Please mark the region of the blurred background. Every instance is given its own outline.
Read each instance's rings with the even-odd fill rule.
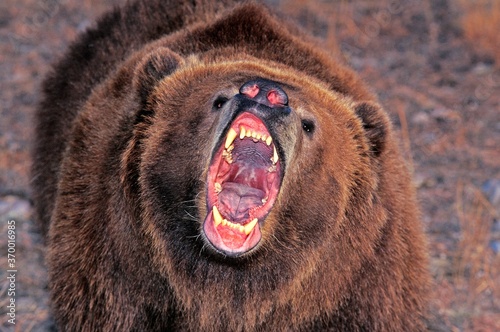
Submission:
[[[400,138],[402,150],[413,172],[422,211],[422,219],[429,239],[430,267],[434,279],[432,309],[435,316],[433,328],[442,331],[500,331],[500,0],[379,0],[327,1],[267,0],[268,4],[299,23],[305,30],[310,31],[327,50],[353,67],[379,97],[381,103],[389,113]],[[54,61],[58,59],[75,36],[90,26],[99,15],[121,1],[73,0],[1,0],[0,5],[0,223],[1,268],[0,273],[0,330],[14,330],[7,322],[7,220],[15,220],[17,236],[16,259],[18,270],[16,282],[16,331],[48,331],[52,326],[48,304],[47,280],[43,257],[43,244],[33,223],[29,183],[30,150],[33,133],[32,117],[40,95],[40,83]]]

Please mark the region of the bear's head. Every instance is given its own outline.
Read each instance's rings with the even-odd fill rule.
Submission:
[[[203,283],[206,299],[217,296],[244,299],[259,298],[249,294],[279,291],[284,300],[290,297],[291,288],[300,293],[296,286],[321,269],[329,269],[338,279],[335,287],[343,288],[351,274],[371,252],[386,218],[377,193],[379,158],[385,149],[388,121],[381,109],[372,102],[355,102],[349,97],[333,91],[320,81],[285,65],[241,55],[215,62],[211,57],[180,57],[165,47],[146,55],[135,70],[134,85],[138,104],[133,137],[122,160],[122,179],[149,242],[147,246],[154,248],[154,263],[169,279],[186,306],[192,305],[193,290]]]

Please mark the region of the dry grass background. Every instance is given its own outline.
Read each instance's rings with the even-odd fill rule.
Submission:
[[[500,64],[500,1],[496,0],[478,0],[472,1],[464,0],[460,0],[460,5],[463,9],[464,13],[461,22],[465,36],[469,43],[478,51],[489,55],[495,58],[497,64]]]
[[[500,0],[392,0],[372,1],[368,0],[340,1],[268,0],[270,4],[297,21],[331,52],[345,59],[375,91],[390,114],[401,139],[403,151],[415,174],[415,180],[422,207],[422,217],[429,238],[430,266],[434,279],[432,310],[436,317],[432,328],[442,331],[500,331],[500,253],[491,244],[500,245],[500,203],[485,192],[483,183],[500,178]],[[18,226],[18,305],[16,331],[47,331],[51,325],[46,288],[46,273],[43,261],[43,244],[32,222],[28,175],[29,151],[32,132],[31,117],[39,96],[39,85],[50,64],[62,54],[70,41],[102,12],[119,1],[75,0],[3,0],[0,4],[0,122],[0,207],[2,262],[0,276],[0,331],[14,331],[6,322],[7,286],[5,271],[6,221],[14,218]]]
[[[498,297],[500,293],[500,254],[494,254],[489,247],[491,237],[492,221],[498,217],[497,212],[481,191],[473,186],[459,183],[457,190],[456,205],[461,232],[461,236],[456,254],[453,258],[452,265],[454,274],[452,280],[457,288],[456,298],[453,306],[457,312],[469,320],[482,311],[484,305],[498,306]],[[493,303],[486,303],[483,294],[490,292],[494,295]]]

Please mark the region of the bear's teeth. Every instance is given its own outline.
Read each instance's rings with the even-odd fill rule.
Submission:
[[[229,221],[226,220],[227,224],[227,226],[228,226],[242,233],[244,232],[244,226],[243,226],[239,224],[233,223]]]
[[[267,135],[266,133],[259,133],[251,129],[247,129],[242,124],[239,128],[239,134],[237,133],[235,137],[239,136],[240,139],[248,138],[252,138],[256,140],[257,141],[261,141],[265,143],[269,146],[271,145],[272,141],[272,137]],[[231,131],[237,132],[232,128],[231,128],[226,139],[226,143],[225,146],[226,148],[230,146],[234,140],[233,135],[235,134]]]
[[[242,233],[244,232],[244,226],[240,225],[241,224],[234,223],[226,219],[223,219],[221,222],[222,225],[225,226],[232,228]]]
[[[234,141],[238,134],[233,128],[230,128],[226,138],[225,145],[225,149],[228,149]]]
[[[271,136],[267,136],[266,134],[258,133],[252,129],[248,129],[241,125],[239,134],[235,129],[231,128],[229,129],[224,145],[225,148],[222,153],[222,157],[226,160],[227,163],[231,164],[233,161],[231,152],[234,148],[233,141],[239,136],[240,139],[244,139],[245,137],[252,138],[256,142],[261,141],[270,146],[273,140]],[[275,146],[273,146],[273,155],[271,159],[274,166],[277,163],[279,159],[277,151]]]
[[[216,228],[223,220],[223,219],[220,213],[215,205],[213,207],[213,212],[214,224]]]
[[[279,159],[277,151],[275,146],[273,146],[273,158],[272,156],[271,160],[274,166],[278,161]]]
[[[244,233],[247,235],[251,234],[250,233],[255,227],[258,221],[258,219],[256,218],[251,221],[251,222],[244,226]]]
[[[216,206],[214,204],[212,213],[213,211],[214,226],[216,227],[222,224],[223,226],[227,226],[247,235],[251,233],[251,232],[255,227],[258,221],[258,219],[256,218],[246,225],[237,224],[222,218],[222,217]]]
[[[249,235],[255,227],[258,221],[257,217],[251,221],[251,222],[244,226],[240,224],[234,223],[226,219],[223,219],[221,223],[224,226],[230,227],[240,232],[241,233],[245,233],[245,235]]]
[[[222,156],[226,161],[227,163],[232,164],[233,160],[231,152],[232,151],[231,147],[235,148],[234,147],[232,144],[229,150],[223,150],[222,155]]]

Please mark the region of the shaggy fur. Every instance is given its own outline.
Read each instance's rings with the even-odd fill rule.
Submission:
[[[399,152],[386,114],[355,75],[324,52],[292,25],[278,20],[265,7],[253,3],[231,4],[222,2],[153,0],[132,2],[102,18],[97,26],[81,36],[44,82],[44,98],[37,115],[37,136],[33,168],[36,211],[42,229],[47,234],[49,275],[54,314],[59,329],[70,331],[323,331],[423,331],[428,281],[424,240],[409,176]],[[270,125],[284,170],[277,201],[261,227],[262,239],[255,249],[241,256],[230,257],[213,248],[203,234],[202,222],[207,214],[206,180],[212,153],[224,135],[233,98],[243,84],[259,77],[279,83],[288,95],[291,114]]]

